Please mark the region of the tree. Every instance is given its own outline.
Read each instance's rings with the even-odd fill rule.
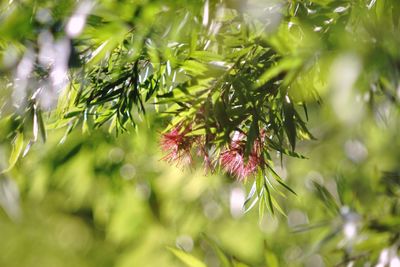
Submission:
[[[2,4],[1,44],[3,61],[2,70],[3,74],[2,143],[9,148],[9,162],[4,166],[2,176],[16,176],[21,191],[42,196],[47,189],[54,187],[73,195],[72,201],[78,214],[92,223],[106,225],[116,242],[127,242],[135,235],[119,224],[130,220],[126,217],[149,212],[157,220],[165,219],[159,198],[163,190],[152,179],[132,182],[148,199],[148,209],[139,209],[134,213],[118,211],[121,206],[94,195],[88,188],[95,176],[119,171],[121,176],[128,179],[136,169],[122,159],[128,150],[115,150],[109,160],[101,153],[104,141],[110,146],[118,141],[105,141],[104,130],[124,140],[123,132],[142,132],[155,136],[139,126],[144,117],[152,131],[163,126],[160,143],[166,161],[192,166],[200,160],[208,172],[225,172],[243,182],[249,193],[244,205],[248,211],[258,202],[260,219],[267,211],[287,214],[289,226],[299,232],[314,225],[298,225],[297,221],[308,223],[306,214],[289,212],[294,207],[291,192],[304,192],[300,184],[308,179],[285,179],[279,171],[289,168],[291,177],[317,168],[318,172],[309,173],[312,191],[298,197],[311,204],[319,197],[326,208],[303,207],[315,221],[323,220],[327,234],[321,239],[316,234],[310,254],[321,253],[326,257],[326,265],[374,263],[397,260],[397,219],[398,169],[395,133],[398,127],[399,39],[399,5],[394,1],[269,1],[265,3],[258,1],[205,1],[79,2],[67,1],[62,3],[26,1]],[[206,251],[212,250],[226,266],[238,265],[240,260],[252,265],[302,264],[303,260],[284,253],[284,249],[273,249],[270,244],[265,245],[266,259],[258,257],[236,260],[235,250],[226,245],[218,246],[209,237]],[[46,160],[50,165],[33,172],[23,158],[33,147],[49,147],[61,130],[65,132],[60,142],[66,142],[66,153],[53,148]],[[107,194],[113,195],[116,189],[123,205],[131,196],[124,191],[129,187],[119,177],[105,183]],[[98,218],[99,203],[106,202],[110,209],[116,209],[114,219]],[[66,168],[62,176],[73,189],[44,178]],[[6,198],[2,203],[10,217],[18,218],[18,209]],[[3,178],[4,196],[13,190],[13,179]],[[182,251],[171,251],[190,265],[196,261]],[[45,141],[49,130],[54,137],[45,146],[36,144],[40,136]],[[303,156],[314,143],[318,143],[316,155]],[[39,176],[32,182],[24,177],[24,171]],[[320,255],[306,258],[317,267]],[[326,175],[336,178],[330,184],[320,178]],[[336,245],[340,252],[338,256],[327,250]],[[378,135],[387,136],[387,141],[375,141]],[[369,205],[365,203],[372,195],[376,203]],[[344,154],[349,159],[344,163],[337,163]],[[85,167],[74,162],[74,158],[86,162]],[[84,183],[74,177],[92,177]],[[146,220],[133,220],[140,228]],[[93,156],[88,156],[93,149],[100,151]],[[134,143],[146,138],[142,133]],[[84,135],[80,138],[77,128],[81,128]],[[304,158],[294,161],[285,156]],[[37,185],[42,178],[48,185]],[[378,209],[387,202],[390,208]],[[292,244],[282,239],[282,246]],[[133,149],[141,152],[139,143]],[[335,147],[344,145],[344,152]]]

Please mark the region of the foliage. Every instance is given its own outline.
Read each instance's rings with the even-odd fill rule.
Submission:
[[[399,91],[399,49],[400,5],[395,0],[285,1],[144,1],[80,1],[25,1],[1,3],[0,30],[1,64],[1,145],[9,159],[3,163],[0,202],[9,217],[19,220],[18,191],[13,190],[16,180],[24,203],[38,207],[40,203],[53,202],[46,214],[62,209],[72,218],[81,218],[88,224],[72,231],[91,231],[86,253],[96,253],[97,246],[110,249],[105,258],[118,258],[116,265],[127,266],[141,257],[131,248],[141,248],[139,239],[148,243],[143,245],[143,257],[148,259],[162,250],[152,235],[162,233],[162,246],[171,245],[174,233],[187,233],[179,242],[195,242],[195,257],[174,248],[162,253],[158,265],[172,265],[172,253],[191,266],[203,266],[198,259],[204,257],[209,265],[236,266],[322,265],[322,254],[326,265],[375,264],[398,260],[398,162],[397,142]],[[191,166],[201,160],[209,175],[199,191],[181,199],[177,194],[179,186],[173,185],[173,190],[164,189],[171,177],[161,177],[168,167],[150,160],[149,143],[156,143],[158,129],[164,129],[160,142],[165,160]],[[228,218],[228,206],[223,209],[211,226],[207,221],[214,217],[205,207],[221,207],[209,200],[213,188],[218,191],[213,197],[230,192],[232,217],[241,217],[243,210],[234,205],[239,198],[247,214],[236,221]],[[255,228],[257,217],[261,229],[247,230],[253,237],[250,242],[232,237],[249,221]],[[264,210],[279,211],[288,225],[273,226],[273,220]],[[212,173],[221,170],[245,183],[232,185],[232,181],[214,177]],[[116,257],[115,243],[127,255]],[[259,203],[259,218],[250,209]],[[140,228],[148,229],[148,237],[139,233]],[[107,259],[100,259],[92,264],[107,264]],[[50,221],[38,219],[38,224],[47,225]],[[125,132],[137,132],[133,140]],[[185,245],[182,250],[192,250],[193,245]],[[226,226],[223,237],[217,231]],[[204,207],[199,207],[199,199],[204,199]],[[34,145],[40,138],[47,143]],[[305,229],[312,239],[302,236]],[[290,161],[286,156],[303,158]],[[65,204],[59,198],[66,198],[71,202]],[[93,262],[75,264],[90,266]],[[243,194],[244,189],[249,192],[247,198]],[[197,225],[185,225],[197,220]]]

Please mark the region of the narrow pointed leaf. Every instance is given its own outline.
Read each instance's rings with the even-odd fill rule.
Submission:
[[[170,251],[187,266],[190,267],[207,267],[205,264],[198,259],[192,255],[185,252],[184,251],[169,247],[168,248],[169,252]]]

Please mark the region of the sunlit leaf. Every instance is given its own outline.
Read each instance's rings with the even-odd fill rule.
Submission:
[[[22,132],[18,132],[14,139],[12,146],[12,150],[9,159],[9,165],[7,169],[3,171],[3,173],[6,172],[10,171],[15,165],[17,162],[22,152],[24,143],[24,135]]]
[[[206,265],[198,259],[192,255],[185,252],[184,251],[169,247],[168,248],[169,252],[170,251],[187,266],[190,267],[206,267]]]

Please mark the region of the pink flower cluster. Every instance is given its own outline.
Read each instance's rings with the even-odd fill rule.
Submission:
[[[263,163],[262,152],[262,144],[263,140],[259,139],[255,140],[252,150],[246,159],[245,153],[246,141],[246,137],[243,133],[235,132],[228,147],[221,152],[218,159],[213,161],[220,164],[220,165],[225,171],[234,176],[239,180],[243,180],[257,172],[258,167],[262,167]],[[184,128],[178,125],[169,132],[162,135],[161,142],[161,149],[168,154],[162,159],[171,162],[177,162],[183,165],[190,165],[193,163],[192,150],[193,146],[197,146],[199,156],[203,156],[204,160],[204,164],[207,170],[213,170],[215,165],[209,154],[206,151],[202,137],[188,135],[192,128],[188,127]]]
[[[183,165],[192,165],[193,159],[191,153],[192,146],[195,138],[191,136],[187,136],[191,129],[189,128],[184,128],[177,126],[169,132],[162,135],[161,146],[162,150],[168,153],[163,159],[169,162],[177,162]]]
[[[236,176],[239,180],[243,180],[247,177],[253,174],[257,171],[257,168],[263,164],[263,161],[261,155],[262,150],[261,143],[258,139],[254,142],[252,150],[248,156],[247,162],[245,156],[245,148],[246,144],[245,139],[245,135],[239,132],[235,132],[230,144],[228,148],[223,151],[220,156],[220,164],[226,171],[232,175]]]

